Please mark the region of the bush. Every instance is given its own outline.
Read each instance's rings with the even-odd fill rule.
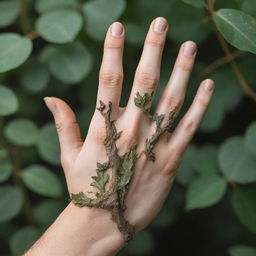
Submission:
[[[67,204],[68,198],[59,158],[59,146],[52,118],[42,101],[43,97],[49,95],[66,99],[77,112],[83,136],[85,136],[95,105],[98,75],[102,52],[103,40],[108,26],[114,21],[119,20],[124,23],[127,35],[125,53],[125,79],[122,100],[124,105],[130,92],[133,76],[150,20],[158,16],[164,16],[171,23],[164,55],[161,79],[155,100],[157,100],[169,76],[170,66],[174,62],[179,44],[186,40],[194,40],[200,47],[197,61],[189,87],[183,113],[191,102],[199,81],[209,76],[216,81],[216,92],[199,131],[186,152],[173,190],[161,212],[149,228],[141,232],[119,255],[212,255],[249,256],[256,255],[256,124],[255,120],[256,82],[255,70],[256,64],[256,0],[250,0],[156,0],[94,0],[90,1],[68,0],[6,0],[0,2],[0,137],[0,231],[1,255],[19,255],[30,246],[49,225]]]

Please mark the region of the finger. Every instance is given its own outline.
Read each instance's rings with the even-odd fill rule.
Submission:
[[[178,155],[182,154],[188,145],[199,126],[210,102],[213,93],[214,87],[214,82],[209,79],[205,79],[201,84],[199,88],[191,106],[174,131],[169,141],[170,147],[176,151]]]
[[[156,111],[159,114],[165,114],[169,112],[174,109],[178,112],[181,108],[183,104],[186,90],[191,73],[194,63],[197,50],[197,47],[195,43],[191,41],[186,41],[188,42],[183,43],[180,48],[179,53],[174,66],[173,71],[165,89],[159,101]]]
[[[105,40],[103,57],[99,75],[99,86],[97,100],[97,104],[99,104],[99,100],[103,101],[106,105],[110,101],[112,102],[113,112],[117,111],[119,107],[119,103],[120,99],[122,83],[123,79],[123,65],[122,63],[123,59],[124,37],[124,29],[122,24],[118,22],[114,22],[109,28]]]
[[[136,121],[141,115],[142,111],[135,104],[134,99],[138,92],[142,97],[146,93],[150,94],[155,91],[159,79],[160,73],[160,67],[161,61],[166,35],[168,28],[168,24],[166,20],[161,17],[157,17],[151,24],[148,33],[145,40],[144,47],[141,58],[136,71],[133,86],[128,103],[127,108],[126,115]],[[151,106],[152,100],[143,107],[148,108]]]
[[[62,165],[66,166],[73,162],[80,150],[82,146],[83,142],[81,137],[79,125],[78,124],[74,113],[68,105],[63,100],[53,97],[45,97],[44,100],[47,106],[52,113],[54,117],[55,124],[59,139],[61,151],[61,161]]]

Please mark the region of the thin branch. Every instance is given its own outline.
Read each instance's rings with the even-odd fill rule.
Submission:
[[[20,16],[21,28],[24,34],[28,34],[32,29],[31,23],[28,12],[28,7],[27,0],[20,0]]]
[[[214,10],[210,8],[212,8],[212,6],[207,6],[209,7],[205,9],[209,12],[207,12],[210,17],[210,23],[213,29],[214,33],[215,33],[220,44],[223,50],[226,55],[226,57],[230,59],[230,63],[231,67],[237,78],[241,86],[245,93],[255,101],[256,101],[256,91],[255,93],[251,87],[250,87],[245,78],[241,72],[237,64],[232,57],[232,52],[231,52],[227,43],[217,29],[213,20],[212,17],[214,13]]]
[[[229,63],[233,60],[234,60],[238,57],[242,56],[245,53],[238,50],[234,52],[231,55],[222,57],[214,61],[203,70],[199,75],[200,79],[203,79],[207,77],[217,69],[224,65]]]

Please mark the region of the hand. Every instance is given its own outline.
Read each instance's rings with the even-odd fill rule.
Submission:
[[[155,117],[164,118],[157,128],[156,122],[148,112],[152,102],[150,95],[155,92],[160,74],[160,64],[168,26],[164,18],[159,17],[152,22],[146,38],[142,55],[136,71],[133,87],[126,108],[119,107],[123,76],[122,60],[124,43],[124,29],[121,23],[115,22],[109,29],[106,36],[104,47],[104,54],[99,76],[99,86],[97,98],[97,107],[100,107],[100,100],[105,104],[104,114],[109,109],[108,103],[112,102],[110,119],[114,121],[117,131],[122,131],[120,138],[115,140],[115,146],[120,157],[130,150],[133,145],[137,145],[136,151],[138,156],[125,200],[125,207],[124,216],[137,232],[146,227],[154,218],[159,211],[168,194],[173,182],[183,154],[200,123],[210,101],[214,86],[213,81],[208,79],[202,82],[191,106],[172,134],[167,131],[171,121],[178,113],[183,103],[190,74],[193,67],[197,49],[196,44],[190,41],[184,43],[181,47],[170,79],[157,105]],[[105,140],[108,135],[103,115],[99,110],[95,110],[85,141],[81,139],[80,131],[74,114],[68,105],[59,98],[45,98],[47,106],[53,113],[58,133],[61,149],[61,161],[66,177],[69,193],[77,193],[82,192],[89,197],[95,197],[95,193],[99,193],[99,189],[90,185],[93,181],[91,177],[96,175],[96,162],[103,163],[109,160],[104,144]],[[148,101],[135,104],[135,98],[139,98],[138,93],[141,97],[148,95]],[[153,150],[145,148],[145,142],[147,138],[152,142]],[[96,216],[101,220],[100,216],[108,214],[104,209]],[[162,134],[155,141],[153,136],[157,136],[157,131]],[[111,176],[113,167],[105,171]],[[109,225],[115,225],[113,221],[109,218]],[[106,184],[106,192],[112,185]],[[98,209],[91,208],[92,213]]]

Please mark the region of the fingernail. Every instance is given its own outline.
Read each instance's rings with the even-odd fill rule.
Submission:
[[[157,18],[156,18],[154,22],[154,31],[157,32],[163,32],[165,31],[167,27],[167,23],[165,19],[161,17]]]
[[[196,54],[197,48],[196,44],[194,42],[190,41],[188,42],[186,42],[183,48],[184,55],[188,57],[192,57]]]
[[[51,112],[54,113],[56,110],[56,106],[55,102],[50,98],[52,97],[44,97],[44,99],[45,103]]]
[[[204,89],[208,92],[209,92],[213,91],[214,87],[214,82],[210,79],[208,79],[204,81]]]
[[[123,32],[123,25],[121,23],[117,22],[116,22],[112,24],[111,28],[111,32],[112,36],[121,36]]]

